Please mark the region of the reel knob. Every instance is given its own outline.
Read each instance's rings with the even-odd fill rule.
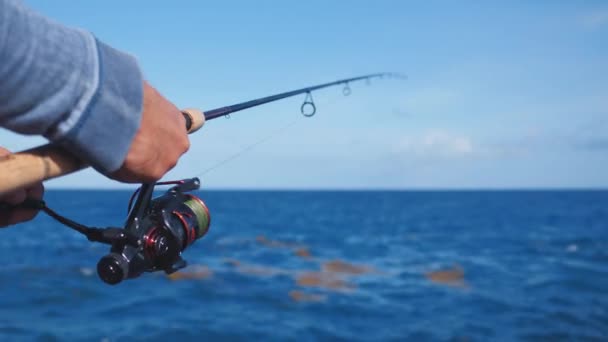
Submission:
[[[114,254],[109,254],[100,259],[97,265],[97,271],[100,278],[106,283],[112,285],[118,284],[126,278],[128,269],[128,266],[123,258]]]

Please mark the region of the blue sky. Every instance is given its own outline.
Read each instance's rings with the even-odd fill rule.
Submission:
[[[128,1],[79,2],[28,0],[28,5],[66,24],[92,30],[101,40],[138,57],[147,79],[179,107],[210,109],[304,86],[377,71],[396,71],[408,74],[408,81],[380,80],[352,85],[353,94],[345,98],[338,87],[313,93],[319,111],[312,119],[298,118],[302,96],[209,122],[204,129],[191,137],[192,148],[167,178],[191,177],[298,119],[297,123],[261,145],[204,175],[203,185],[210,188],[450,188],[607,188],[608,184],[608,2],[568,2],[550,1],[474,2],[338,1]],[[112,188],[122,186],[90,170],[47,183],[49,187],[95,187]],[[1,131],[0,142],[15,151],[43,143],[42,138],[22,137]]]

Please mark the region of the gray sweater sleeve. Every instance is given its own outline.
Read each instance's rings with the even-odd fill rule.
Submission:
[[[61,145],[102,172],[107,173],[117,170],[123,163],[133,138],[139,126],[143,100],[143,78],[135,59],[100,42],[88,32],[66,27],[34,12],[15,0],[0,0],[0,126],[20,133],[41,135]]]

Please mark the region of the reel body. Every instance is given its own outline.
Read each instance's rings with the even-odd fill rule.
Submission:
[[[208,209],[203,201],[194,195],[186,192],[198,189],[200,185],[198,178],[169,183],[178,185],[168,190],[163,196],[152,199],[152,195],[155,184],[144,184],[140,190],[135,204],[131,209],[125,227],[119,229],[121,238],[112,240],[110,253],[100,259],[97,266],[98,275],[105,282],[109,284],[117,284],[126,279],[135,278],[146,272],[163,271],[170,274],[187,265],[181,256],[181,252],[207,233],[210,223],[210,217]]]

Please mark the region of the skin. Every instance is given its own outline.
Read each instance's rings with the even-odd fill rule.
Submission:
[[[158,180],[177,164],[178,159],[188,150],[190,145],[183,116],[179,110],[156,90],[146,82],[144,82],[143,99],[143,111],[140,126],[132,142],[124,162],[120,169],[106,176],[121,182],[132,183],[139,183],[154,182]],[[0,198],[0,202],[16,205],[23,202],[27,198],[41,199],[45,190],[41,183],[28,188],[16,191]],[[33,219],[38,214],[36,210],[15,209],[17,210],[0,212],[0,228]],[[0,147],[0,157],[11,153],[7,150]]]
[[[153,182],[158,180],[177,164],[178,159],[189,149],[190,145],[183,116],[178,108],[162,96],[155,88],[144,82],[144,93],[142,118],[139,130],[133,140],[126,158],[121,168],[109,176],[118,181],[130,183],[138,183]]]
[[[44,192],[44,188],[41,182],[25,189],[21,189],[4,196],[0,198],[0,201],[13,205],[16,205],[23,202],[27,198],[41,199]],[[4,227],[33,219],[38,212],[37,210],[21,209],[15,209],[17,210],[5,211],[0,211],[0,227]],[[0,147],[0,156],[4,156],[10,154],[10,151]]]

